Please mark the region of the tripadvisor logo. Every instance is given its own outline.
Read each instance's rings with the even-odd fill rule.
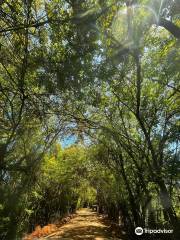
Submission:
[[[135,232],[136,235],[142,235],[143,233],[143,229],[140,227],[136,227]]]
[[[173,230],[171,229],[150,229],[144,228],[144,229],[140,227],[136,227],[135,232],[136,235],[142,235],[144,233],[154,234],[158,234],[162,233],[161,234],[163,233],[168,234],[173,233]]]

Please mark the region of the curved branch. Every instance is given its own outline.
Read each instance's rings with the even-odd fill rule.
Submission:
[[[170,21],[166,19],[162,18],[161,17],[158,23],[159,26],[163,27],[168,31],[175,37],[179,39],[180,39],[180,28]]]

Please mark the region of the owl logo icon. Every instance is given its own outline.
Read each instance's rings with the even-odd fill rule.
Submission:
[[[135,232],[136,235],[142,235],[143,233],[143,229],[140,227],[136,227]]]

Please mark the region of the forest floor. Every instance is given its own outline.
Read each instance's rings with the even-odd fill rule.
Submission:
[[[122,240],[123,238],[116,237],[114,232],[111,231],[109,226],[104,222],[102,216],[101,216],[94,212],[89,209],[84,208],[77,211],[77,215],[72,219],[71,218],[70,222],[58,228],[57,231],[45,237],[39,239],[53,239],[72,240]]]

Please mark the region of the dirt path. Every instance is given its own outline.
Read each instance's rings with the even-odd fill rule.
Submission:
[[[61,227],[54,233],[42,239],[49,239],[80,240],[122,240],[119,238],[113,237],[108,228],[109,227],[104,224],[103,224],[99,216],[95,213],[88,209],[82,209],[78,211],[77,212],[77,216],[74,218],[70,220],[70,222]]]

